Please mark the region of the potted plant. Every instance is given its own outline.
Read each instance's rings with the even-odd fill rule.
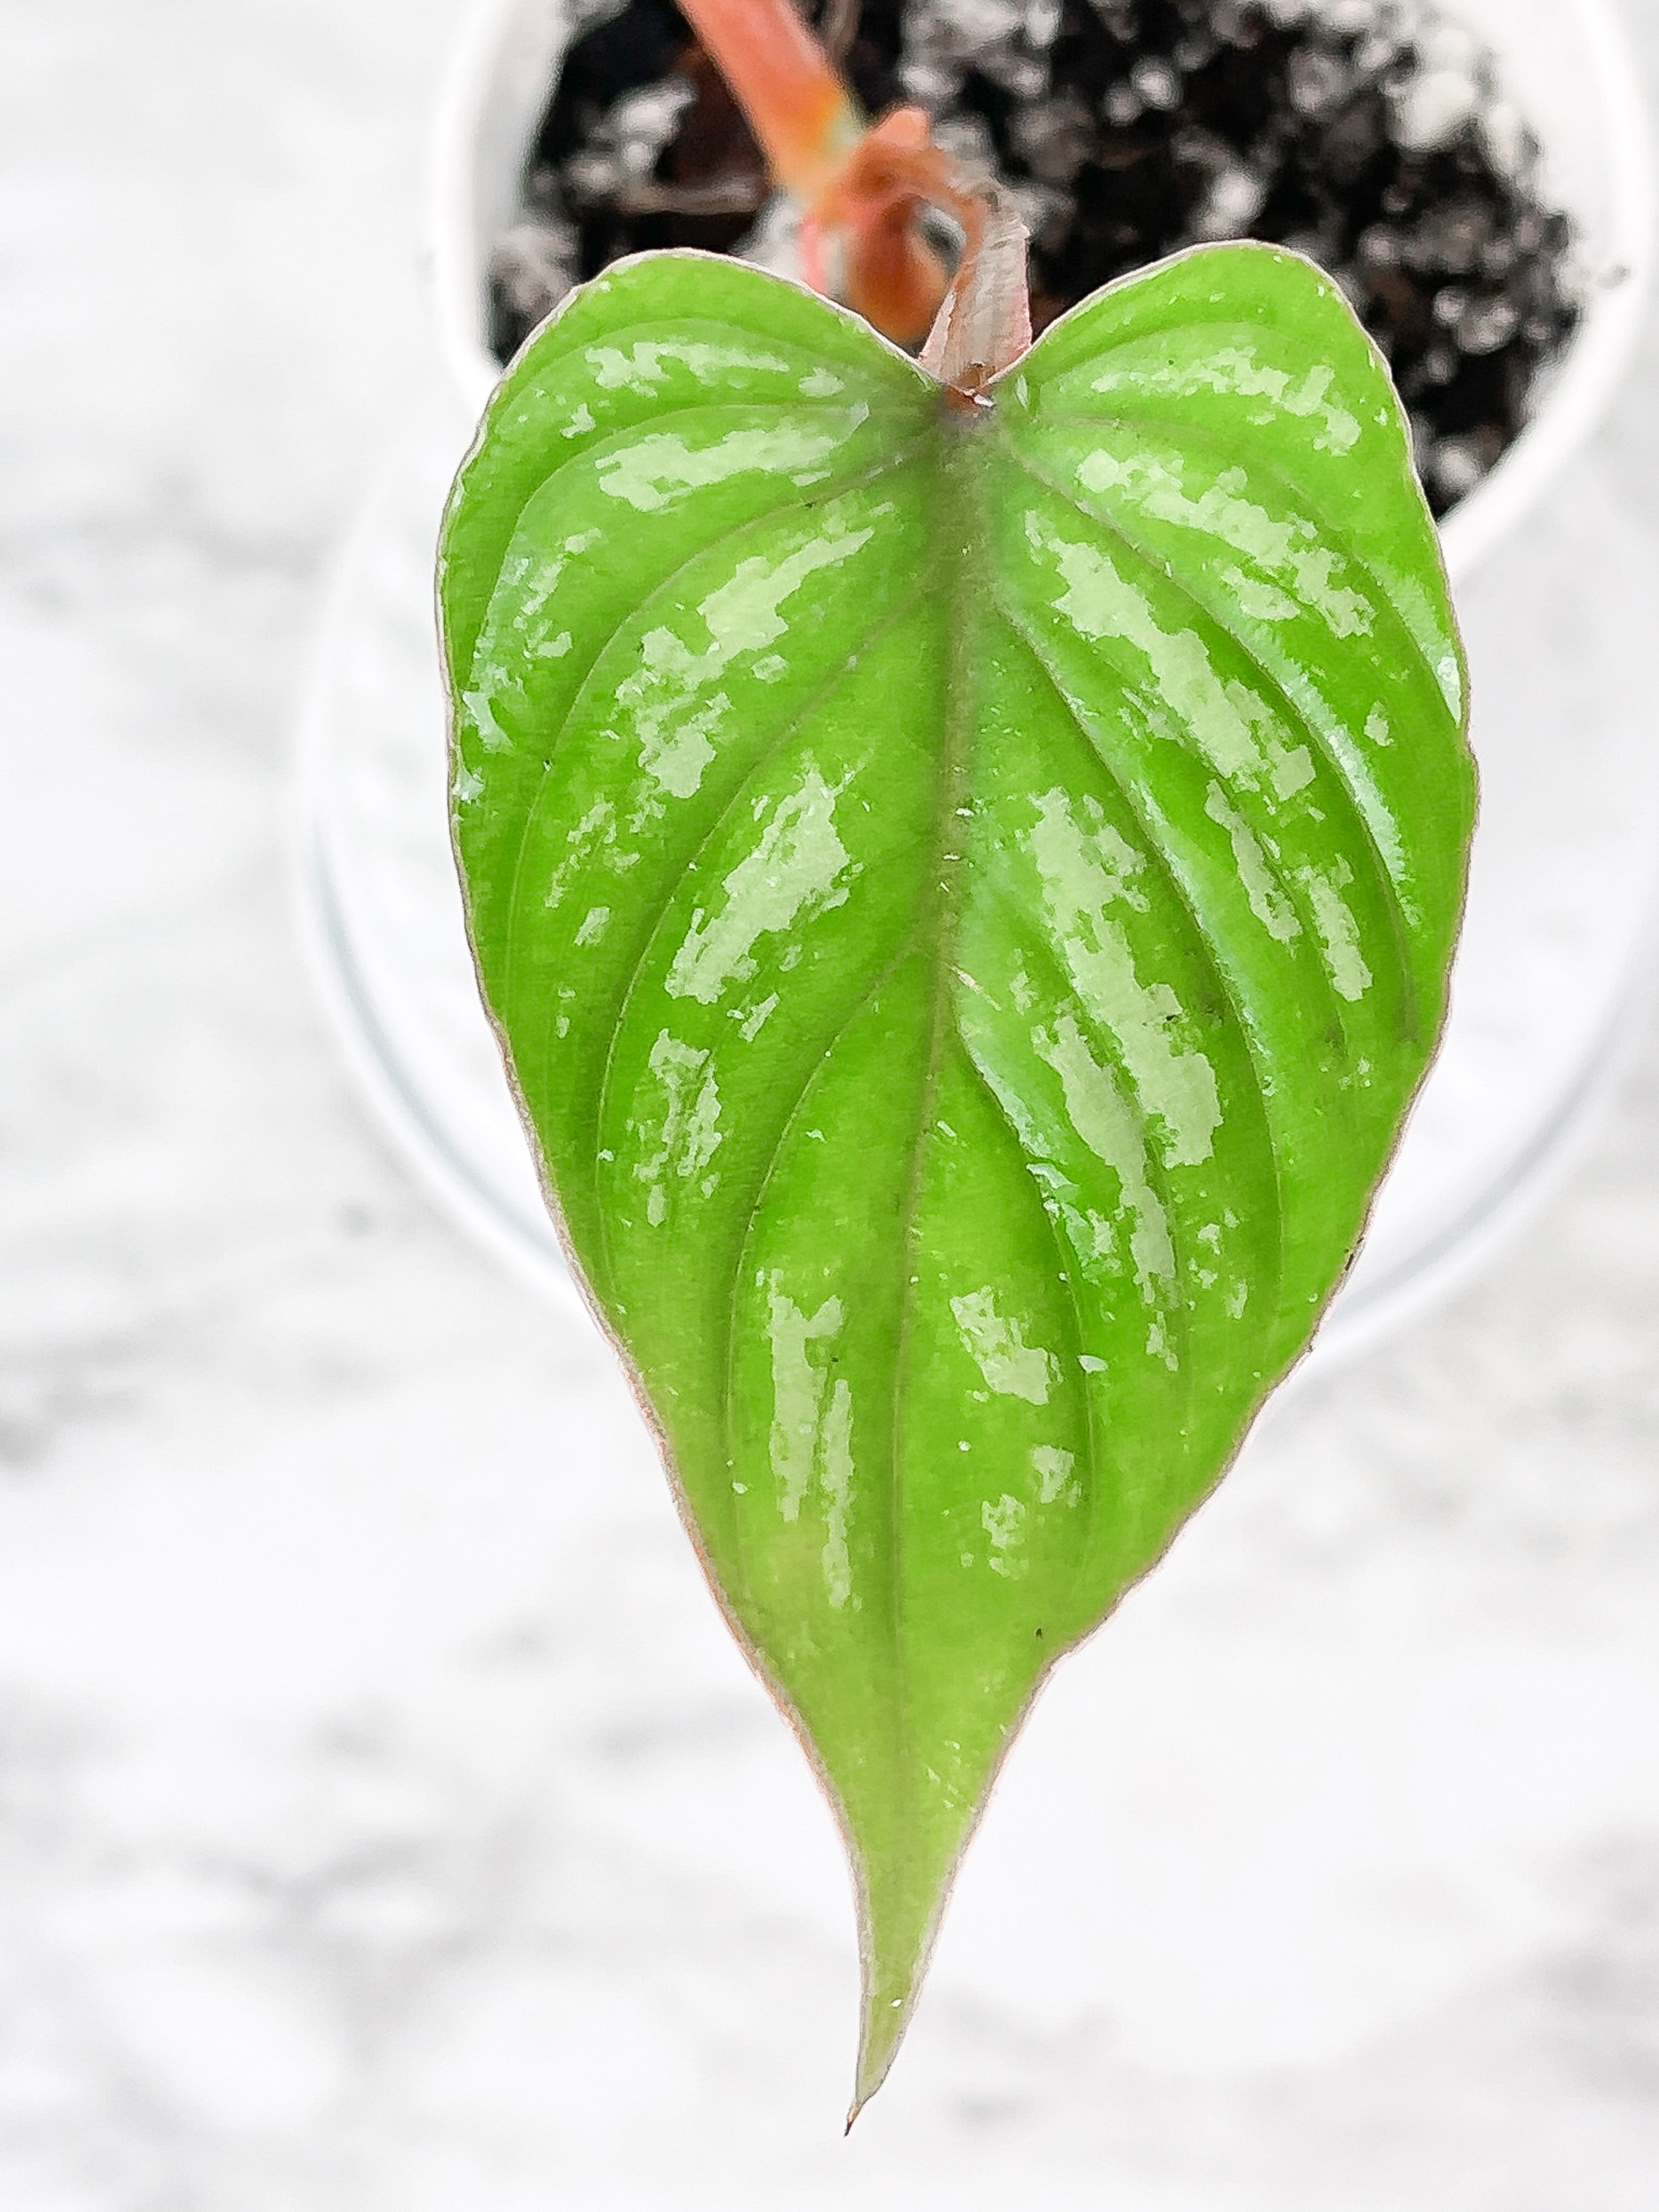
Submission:
[[[1273,247],[1202,246],[1070,304],[1063,258],[1028,274],[1030,195],[959,153],[915,106],[871,121],[785,0],[690,0],[720,84],[677,104],[742,112],[795,209],[789,263],[868,320],[732,262],[682,252],[599,263],[527,340],[491,402],[448,506],[438,570],[453,732],[454,830],[478,972],[575,1274],[656,1428],[691,1537],[737,1636],[809,1749],[842,1825],[856,1877],[865,1987],[855,2112],[883,2080],[910,2014],[955,1868],[1013,1735],[1048,1672],[1156,1561],[1313,1334],[1439,1037],[1473,818],[1465,670],[1399,398],[1342,294],[1305,258]],[[1426,406],[1473,357],[1559,336],[1555,296],[1492,211],[1550,227],[1506,186],[1486,118],[1487,201],[1465,191],[1454,252],[1489,289],[1437,288],[1415,381]],[[1461,80],[1426,64],[1377,94],[1392,145],[1355,151],[1327,119],[1319,143],[1401,216],[1457,119]],[[701,220],[735,185],[719,153],[689,185],[669,171],[660,97],[655,167],[577,149],[565,186]],[[1137,60],[1105,111],[1177,106],[1176,61],[1235,80],[1259,25]],[[1368,236],[1398,356],[1427,230]],[[1076,158],[1056,234],[1085,261],[1115,233],[1089,230]],[[1419,437],[1443,506],[1474,484]],[[1078,56],[1042,127],[1083,114]],[[1029,107],[1010,135],[1059,176]],[[948,270],[925,224],[955,227]]]
[[[502,39],[502,11],[497,11],[475,59],[483,63],[463,83],[446,133],[449,160],[438,271],[449,306],[449,350],[476,390],[490,374],[483,343],[489,329],[489,255],[486,249],[514,215],[520,157],[504,162],[501,143],[526,146],[556,68],[561,27],[543,9],[519,9]],[[1590,295],[1572,343],[1533,425],[1477,489],[1447,519],[1447,554],[1466,565],[1530,496],[1583,427],[1613,375],[1635,312],[1636,284],[1627,283]],[[809,1313],[801,1306],[803,1364],[814,1372],[830,1328],[811,1334],[825,1309],[822,1303]],[[456,158],[462,149],[478,191],[456,191]],[[480,199],[495,194],[495,212],[480,217]],[[1017,1358],[1023,1346],[1011,1340],[1001,1347]],[[494,122],[479,126],[484,108],[493,108]],[[983,1528],[984,1539],[995,1549],[994,1528]],[[1640,246],[1636,226],[1630,226],[1631,244]],[[687,1104],[695,1125],[696,1097]],[[1621,144],[1615,130],[1607,143]]]

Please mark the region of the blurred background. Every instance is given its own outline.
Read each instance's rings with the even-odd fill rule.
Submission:
[[[0,840],[0,2195],[8,2212],[519,2212],[534,2207],[1097,2206],[1136,2212],[1647,2212],[1659,2169],[1659,1039],[1644,1031],[1591,1143],[1541,1212],[1448,1304],[1283,1404],[1164,1569],[1059,1679],[1029,1731],[964,1876],[917,2027],[890,2086],[843,2147],[855,1990],[849,1912],[833,1836],[794,1747],[725,1640],[628,1401],[591,1335],[462,1240],[376,1133],[346,1075],[296,944],[289,844],[295,726],[333,553],[435,348],[420,269],[430,123],[462,0],[3,1],[0,112],[6,792]],[[1644,530],[1659,510],[1659,341],[1651,336],[1595,456]],[[1659,10],[1626,0],[1651,96],[1659,92]]]

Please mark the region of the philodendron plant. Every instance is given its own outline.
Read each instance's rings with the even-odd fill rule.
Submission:
[[[855,2110],[884,2078],[909,2014],[956,1864],[1043,1677],[1158,1559],[1310,1338],[1345,1267],[1442,1027],[1474,809],[1462,659],[1437,548],[1387,370],[1336,288],[1304,259],[1268,246],[1204,247],[1098,293],[1028,344],[1022,234],[994,187],[957,176],[912,115],[869,131],[806,70],[820,162],[788,167],[741,48],[757,0],[699,0],[692,13],[805,203],[811,258],[896,329],[939,301],[917,206],[953,213],[966,245],[920,362],[844,306],[739,263],[678,251],[623,262],[572,294],[507,371],[458,481],[442,533],[440,596],[453,714],[453,823],[478,970],[573,1265],[655,1429],[691,1536],[735,1635],[805,1745],[842,1825],[856,1879],[865,1986]]]

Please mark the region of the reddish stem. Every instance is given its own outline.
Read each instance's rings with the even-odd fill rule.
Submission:
[[[855,100],[789,0],[681,0],[682,9],[749,119],[776,180],[809,205],[834,178],[865,134],[866,122]]]
[[[1024,228],[999,187],[969,179],[932,139],[927,116],[919,108],[899,108],[867,129],[855,99],[789,0],[680,0],[684,11],[747,116],[777,180],[805,205],[800,247],[805,274],[818,289],[836,289],[849,305],[898,343],[914,344],[932,331],[921,359],[959,397],[969,402],[1030,343]],[[917,227],[922,206],[939,208],[961,225],[965,246],[952,281]]]

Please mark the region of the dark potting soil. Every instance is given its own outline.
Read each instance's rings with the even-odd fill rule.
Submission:
[[[1106,282],[1184,246],[1248,236],[1303,250],[1336,276],[1388,358],[1412,419],[1419,467],[1437,514],[1484,477],[1522,425],[1535,373],[1559,350],[1577,321],[1569,221],[1537,196],[1538,148],[1473,33],[1406,0],[810,0],[808,12],[872,115],[907,101],[932,113],[937,137],[969,167],[993,170],[1016,196],[1030,231],[1033,317],[1037,328]],[[748,240],[769,196],[763,161],[744,121],[672,0],[632,0],[579,35],[568,52],[527,171],[524,217],[499,243],[494,273],[495,347],[504,361],[565,289],[624,253],[678,245],[732,252]]]

